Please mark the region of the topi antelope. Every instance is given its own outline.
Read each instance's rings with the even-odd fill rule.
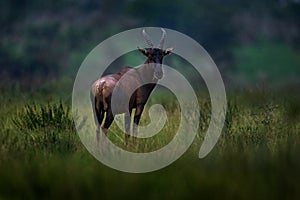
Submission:
[[[106,137],[108,129],[114,120],[114,114],[119,114],[125,113],[125,141],[127,145],[130,134],[130,128],[132,109],[136,109],[134,116],[133,133],[133,143],[136,143],[137,128],[145,105],[152,91],[156,85],[157,81],[163,77],[162,64],[164,56],[168,55],[172,52],[173,48],[169,48],[163,51],[163,46],[166,34],[166,30],[162,29],[162,35],[158,47],[154,49],[154,46],[150,39],[149,35],[143,29],[142,34],[150,48],[137,48],[147,58],[143,65],[137,68],[127,67],[122,68],[118,73],[107,75],[95,81],[92,86],[90,94],[96,127],[96,135],[97,141],[99,144],[100,132],[100,126],[101,126],[102,134]],[[125,108],[119,108],[117,113],[112,112],[111,102],[113,90],[118,88],[118,93],[123,93],[118,96],[129,95],[129,105]],[[122,81],[123,83],[118,85],[119,80],[126,74],[127,78],[126,81]],[[130,88],[137,88],[132,94]],[[106,112],[106,117],[103,125],[101,125],[104,118]],[[150,82],[152,84],[142,84]]]

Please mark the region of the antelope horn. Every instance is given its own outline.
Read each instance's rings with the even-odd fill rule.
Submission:
[[[162,35],[162,36],[159,43],[158,48],[161,49],[162,49],[164,44],[166,33],[166,31],[162,28],[161,27]]]
[[[142,33],[144,38],[145,38],[146,41],[148,45],[149,45],[152,49],[154,45],[153,44],[151,41],[150,37],[149,36],[145,31],[145,29],[143,29]]]

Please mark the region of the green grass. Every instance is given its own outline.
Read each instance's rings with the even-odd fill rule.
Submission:
[[[97,199],[126,198],[151,199],[166,198],[171,199],[194,198],[209,199],[298,199],[300,195],[300,177],[299,173],[300,165],[299,155],[300,151],[300,97],[297,92],[289,91],[274,92],[263,90],[236,92],[228,95],[228,111],[225,126],[222,134],[217,144],[211,153],[204,159],[198,159],[199,149],[209,123],[210,113],[210,101],[207,95],[199,95],[199,103],[201,110],[200,128],[194,142],[187,152],[178,160],[166,168],[151,173],[141,174],[130,174],[117,171],[102,164],[90,155],[81,143],[75,131],[70,110],[70,104],[62,101],[54,95],[51,102],[41,97],[36,98],[33,94],[24,94],[21,98],[17,90],[8,91],[1,89],[4,95],[0,97],[1,101],[0,118],[0,199],[47,199],[68,198],[77,199],[88,198]],[[144,139],[139,140],[137,146],[124,147],[123,136],[114,123],[109,132],[109,138],[123,148],[134,151],[150,151],[161,147],[171,140],[176,130],[180,119],[178,115],[180,111],[175,99],[170,95],[157,94],[153,96],[149,103],[159,102],[167,108],[169,120],[161,133],[148,140]],[[148,124],[147,107],[142,118],[142,124]]]

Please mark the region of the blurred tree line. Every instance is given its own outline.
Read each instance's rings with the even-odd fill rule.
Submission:
[[[285,69],[291,67],[289,74],[300,74],[299,50],[300,46],[300,0],[254,0],[250,1],[230,0],[188,0],[184,1],[176,0],[154,0],[150,1],[138,0],[121,0],[117,1],[107,0],[50,0],[46,1],[32,0],[6,0],[0,2],[0,23],[1,27],[0,34],[0,74],[1,80],[19,79],[33,79],[37,77],[44,79],[53,77],[68,76],[73,77],[87,53],[97,44],[108,37],[121,31],[136,27],[159,26],[173,29],[185,33],[199,42],[210,54],[221,69],[232,76],[247,77],[251,75],[250,71],[268,66],[267,73],[274,71],[271,66],[279,62],[283,66],[279,66],[277,72],[279,77]],[[273,57],[285,56],[281,61],[273,61]],[[275,48],[277,51],[268,51]]]

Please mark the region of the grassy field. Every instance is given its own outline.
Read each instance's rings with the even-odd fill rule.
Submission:
[[[65,198],[80,199],[84,198],[105,199],[118,198],[127,199],[156,199],[160,198],[177,199],[189,198],[206,199],[210,198],[219,199],[298,199],[300,195],[300,156],[300,94],[293,90],[273,91],[261,89],[233,92],[228,94],[228,111],[225,125],[221,137],[212,152],[203,159],[198,159],[198,152],[210,119],[210,103],[209,98],[206,94],[199,95],[199,102],[201,110],[201,116],[198,133],[193,144],[181,158],[166,168],[151,173],[141,174],[130,174],[117,171],[102,164],[90,155],[82,144],[76,133],[72,119],[70,99],[56,94],[37,92],[24,92],[18,87],[7,88],[1,87],[0,132],[0,199],[50,199]],[[161,94],[153,96],[149,103],[159,102],[167,108],[169,118],[166,126],[159,135],[147,140],[139,140],[137,147],[126,147],[133,151],[148,151],[162,147],[171,140],[178,125],[180,110],[174,98]],[[123,143],[123,136],[115,124],[111,127],[109,138],[122,147]],[[146,111],[142,119],[142,123],[147,123],[148,119]]]

